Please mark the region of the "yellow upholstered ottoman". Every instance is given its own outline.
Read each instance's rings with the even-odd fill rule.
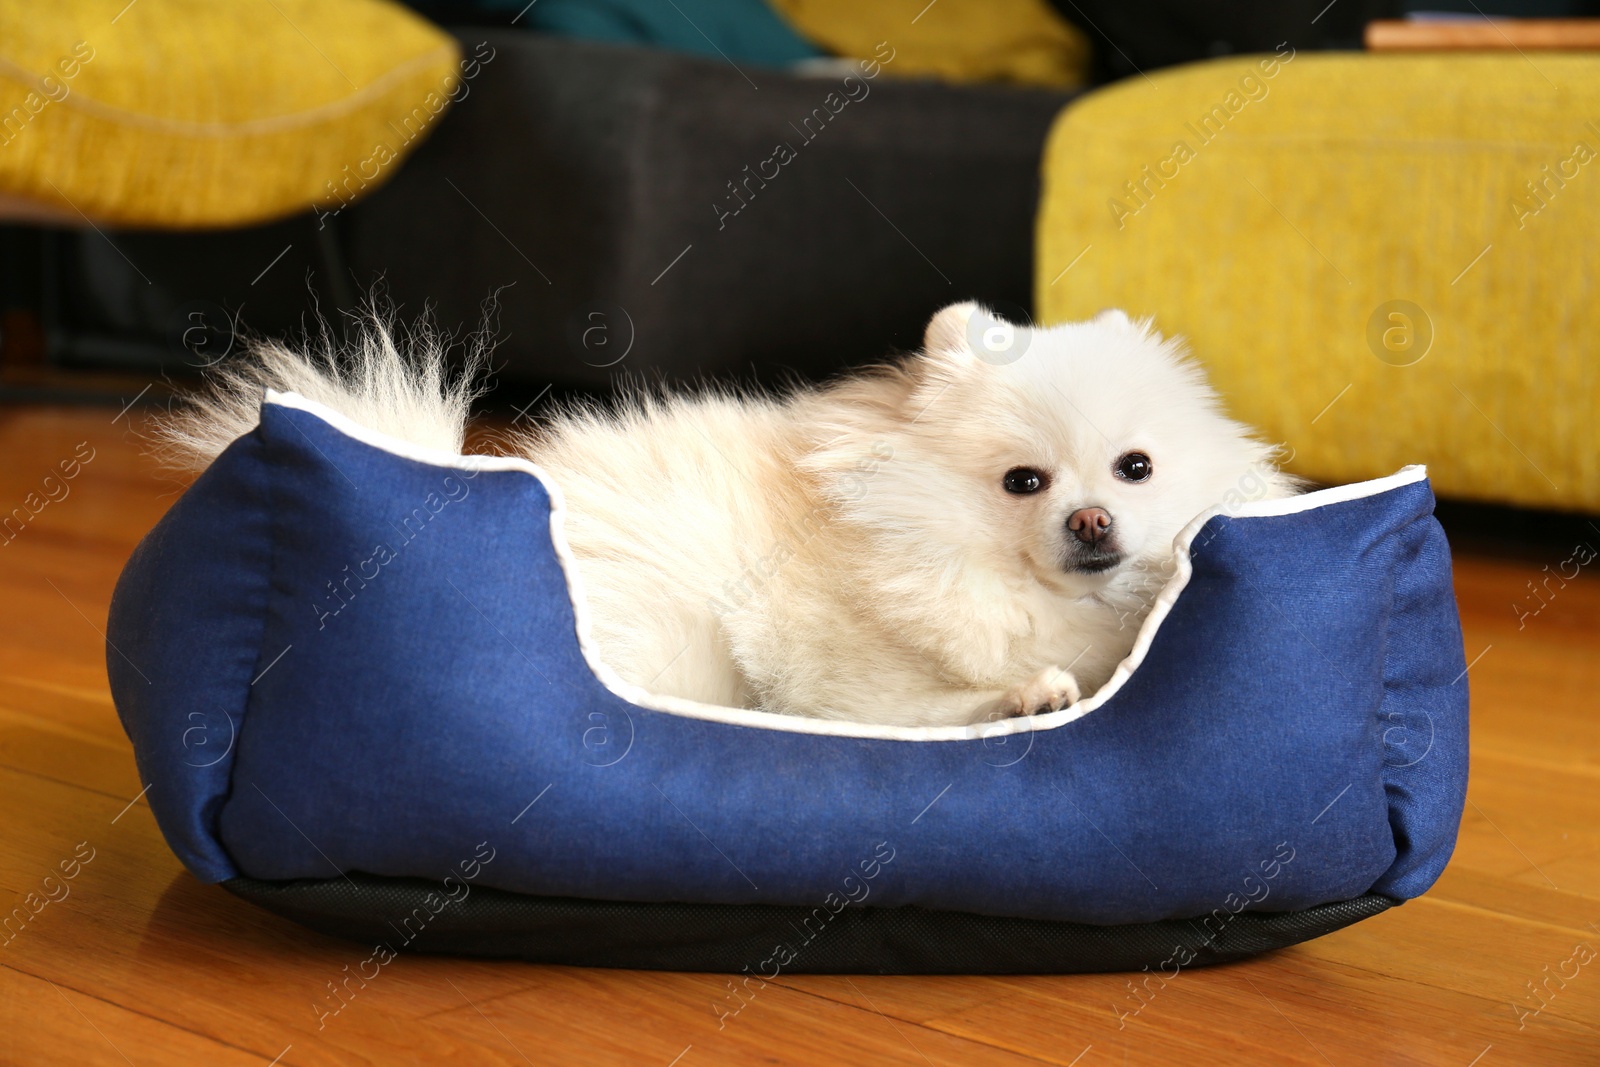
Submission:
[[[1293,451],[1289,467],[1314,479],[1343,482],[1389,473],[1406,462],[1426,462],[1440,495],[1600,512],[1600,57],[1579,54],[1435,55],[1296,54],[1286,46],[1277,55],[1210,62],[1128,80],[1071,105],[1048,139],[1038,231],[1035,302],[1043,322],[1082,318],[1110,305],[1155,318],[1163,332],[1185,334],[1232,411]]]
[[[318,206],[336,209],[386,180],[404,154],[421,141],[468,77],[453,39],[403,8],[380,0],[75,0],[45,4],[0,0],[0,198],[8,214],[153,227],[206,227],[256,222]]]

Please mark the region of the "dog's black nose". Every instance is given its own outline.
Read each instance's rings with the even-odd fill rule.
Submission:
[[[1067,520],[1067,528],[1079,541],[1087,545],[1096,545],[1108,536],[1112,523],[1111,516],[1103,509],[1095,507],[1081,509],[1073,513]]]

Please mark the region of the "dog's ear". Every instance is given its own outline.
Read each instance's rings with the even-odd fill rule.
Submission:
[[[1162,339],[1161,335],[1153,329],[1153,321],[1149,318],[1134,321],[1124,310],[1113,308],[1101,310],[1091,321],[1096,324],[1117,328],[1134,333],[1159,343]]]
[[[923,348],[926,354],[971,357],[971,342],[968,336],[969,324],[973,316],[981,310],[976,303],[968,301],[947,306],[936,313],[929,322],[925,332]]]
[[[943,308],[930,321],[925,333],[923,354],[914,364],[924,379],[944,384],[983,365],[997,367],[1013,363],[1027,352],[1032,338],[1031,325],[1010,322],[988,308],[972,302],[964,302]]]

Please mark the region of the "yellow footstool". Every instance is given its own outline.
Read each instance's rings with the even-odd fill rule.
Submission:
[[[1186,335],[1232,411],[1293,451],[1289,467],[1314,479],[1343,482],[1385,474],[1408,462],[1425,462],[1441,496],[1600,512],[1600,57],[1578,54],[1394,56],[1296,53],[1286,45],[1275,55],[1208,62],[1125,81],[1072,104],[1057,121],[1048,143],[1037,238],[1036,303],[1042,322],[1082,318],[1111,305],[1156,318],[1160,330]]]
[[[472,73],[451,37],[396,4],[375,0],[134,0],[69,0],[50,4],[0,3],[0,201],[7,215],[132,226],[203,227],[246,224],[319,207],[336,209],[387,180],[402,157],[424,138]]]

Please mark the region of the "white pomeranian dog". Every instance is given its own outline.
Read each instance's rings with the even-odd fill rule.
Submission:
[[[592,640],[601,658],[625,680],[649,691],[709,704],[876,724],[949,727],[1062,709],[1104,684],[1133,647],[1139,626],[1174,566],[1174,538],[1193,518],[1232,495],[1289,496],[1298,484],[1273,466],[1273,450],[1228,416],[1181,345],[1118,311],[1042,330],[1011,326],[970,302],[944,308],[929,322],[922,351],[898,363],[774,400],[711,392],[679,397],[639,396],[613,409],[583,406],[558,413],[537,433],[514,439],[513,449],[542,467],[566,497],[565,531],[587,596]],[[198,469],[256,423],[262,387],[302,394],[380,432],[455,454],[462,448],[472,386],[448,378],[437,350],[406,358],[379,327],[341,367],[273,345],[259,347],[159,432],[180,464]]]

